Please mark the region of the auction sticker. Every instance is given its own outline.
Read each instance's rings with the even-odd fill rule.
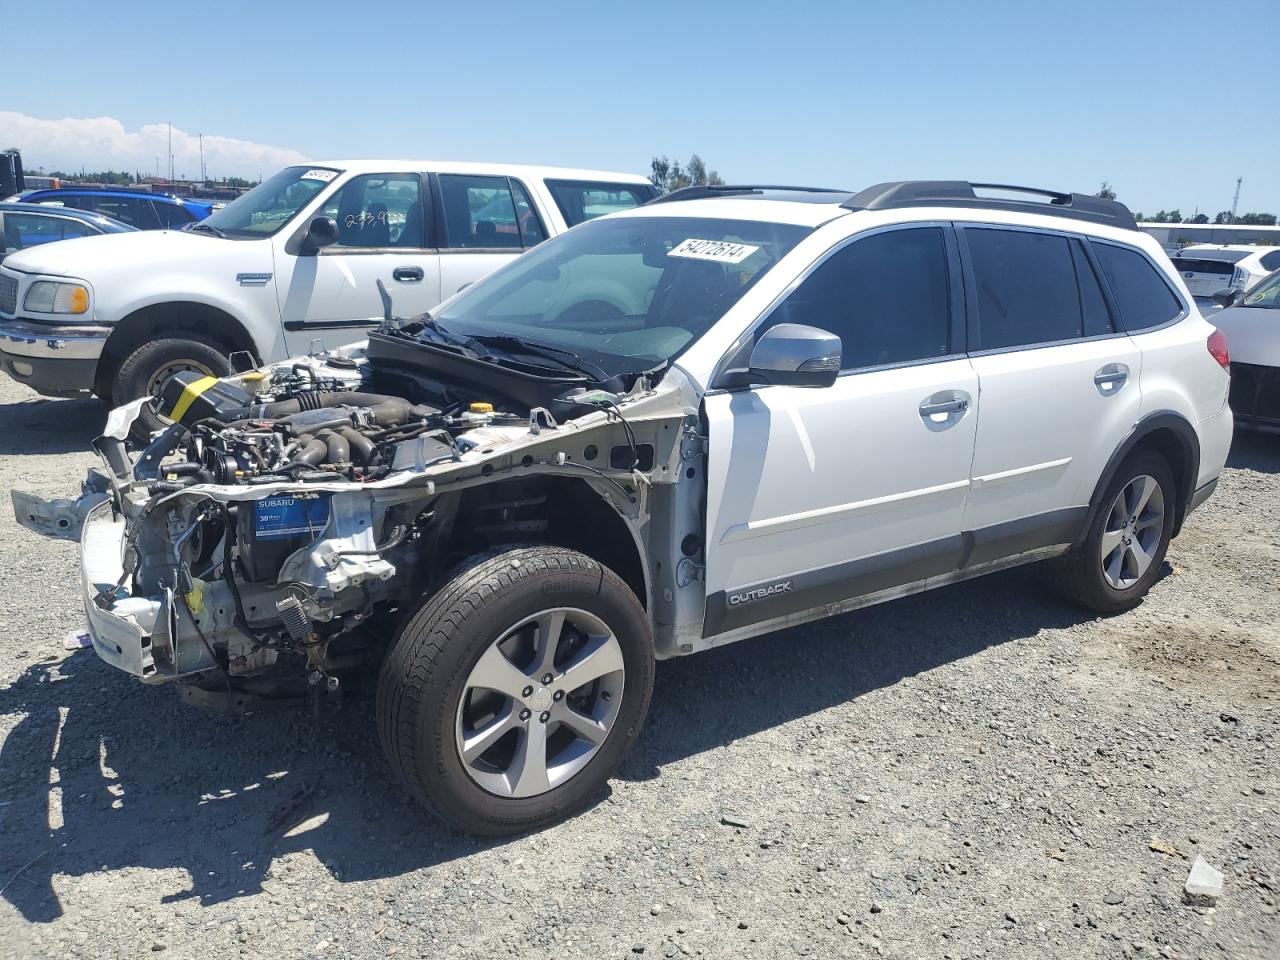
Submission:
[[[318,180],[324,182],[329,182],[337,175],[337,171],[317,168],[307,170],[301,175],[300,179],[307,180]]]
[[[756,246],[732,242],[690,238],[683,241],[669,252],[669,256],[736,264],[741,263],[761,248]]]

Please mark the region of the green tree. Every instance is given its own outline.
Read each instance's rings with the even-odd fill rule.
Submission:
[[[1250,225],[1261,225],[1272,226],[1276,225],[1276,216],[1272,214],[1258,213],[1247,213],[1239,217],[1238,223]]]
[[[1225,225],[1233,223],[1234,219],[1229,211],[1221,211],[1213,218],[1213,223],[1217,225]]]
[[[708,170],[703,160],[695,153],[691,157],[687,165],[682,167],[678,160],[673,161],[665,156],[654,156],[651,161],[651,170],[650,181],[664,193],[690,186],[721,185],[724,181],[716,170]]]
[[[1209,224],[1209,218],[1207,214],[1199,213],[1189,222],[1196,224]]]
[[[1108,200],[1116,200],[1116,195],[1109,182],[1103,181],[1099,190],[1095,195],[1096,197]]]

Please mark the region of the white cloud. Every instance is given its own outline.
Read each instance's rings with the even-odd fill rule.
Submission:
[[[19,147],[26,167],[68,171],[112,169],[155,174],[158,160],[161,175],[168,176],[169,129],[166,123],[147,124],[131,132],[118,120],[108,117],[47,120],[15,112],[0,111],[0,149]],[[307,159],[303,154],[291,149],[205,133],[203,140],[205,170],[212,177],[237,176],[254,179],[269,175],[280,167]],[[194,179],[200,177],[200,143],[197,135],[174,127],[171,131],[174,175]]]

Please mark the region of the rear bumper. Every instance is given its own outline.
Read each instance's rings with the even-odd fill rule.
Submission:
[[[63,397],[92,390],[98,360],[110,333],[110,327],[95,325],[51,325],[18,318],[0,322],[0,368],[14,379],[43,394]]]

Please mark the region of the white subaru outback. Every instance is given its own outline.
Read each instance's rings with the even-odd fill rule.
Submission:
[[[1200,314],[1164,253],[1120,204],[1087,196],[1001,189],[995,197],[953,181],[881,184],[856,194],[788,188],[695,188],[583,224],[543,244],[425,315],[384,322],[365,343],[221,381],[179,373],[154,401],[173,423],[131,462],[123,441],[146,400],[116,409],[98,446],[107,468],[91,474],[79,501],[46,502],[15,492],[18,520],[44,532],[82,535],[84,609],[97,654],[147,683],[175,681],[192,701],[225,707],[336,690],[355,667],[378,662],[377,727],[390,763],[417,799],[465,830],[498,835],[539,826],[581,808],[603,786],[643,728],[657,658],[670,658],[1026,562],[1053,560],[1078,601],[1107,615],[1138,605],[1160,573],[1169,540],[1214,487],[1232,438],[1225,339]]]

